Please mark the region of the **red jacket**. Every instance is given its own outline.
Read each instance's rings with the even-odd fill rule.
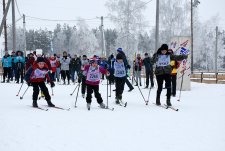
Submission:
[[[56,72],[56,69],[59,65],[59,61],[55,58],[50,58],[49,62],[50,62],[52,72]]]
[[[51,82],[51,80],[49,74],[49,70],[47,64],[45,64],[45,65],[42,69],[38,67],[37,62],[34,62],[33,66],[29,68],[30,69],[26,72],[25,79],[28,82],[36,82],[34,83],[38,82],[36,83],[40,82],[44,82],[47,77],[47,81],[50,82]]]

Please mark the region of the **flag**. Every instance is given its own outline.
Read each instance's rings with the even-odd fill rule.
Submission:
[[[181,47],[180,54],[183,55],[187,55],[189,51],[189,50],[183,47]]]

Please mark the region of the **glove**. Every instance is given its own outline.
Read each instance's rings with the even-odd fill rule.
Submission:
[[[32,83],[31,82],[27,82],[28,87],[29,86],[32,86]]]
[[[78,83],[81,83],[81,78],[78,78]]]
[[[51,88],[55,87],[55,86],[54,82],[50,82]]]

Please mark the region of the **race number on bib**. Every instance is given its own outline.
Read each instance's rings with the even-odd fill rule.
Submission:
[[[170,65],[170,56],[168,55],[159,55],[158,57],[157,66],[160,66],[161,67]]]

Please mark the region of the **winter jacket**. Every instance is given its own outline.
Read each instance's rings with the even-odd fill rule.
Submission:
[[[105,74],[107,73],[107,70],[98,65],[95,69],[94,71],[99,70],[98,75],[99,79],[96,81],[89,81],[88,78],[88,73],[92,72],[91,71],[92,66],[90,65],[86,65],[88,66],[85,66],[83,74],[84,73],[86,77],[86,82],[84,83],[95,86],[98,85],[99,85],[100,81],[100,73]]]
[[[49,63],[50,61],[51,69],[53,73],[56,72],[56,69],[59,65],[59,61],[55,58],[50,58]]]
[[[32,67],[35,60],[35,58],[33,57],[29,57],[26,63],[26,70],[27,70],[31,67]]]
[[[76,58],[72,58],[70,62],[70,69],[73,71],[79,71],[81,67],[81,62],[80,58],[78,58],[74,59]]]
[[[108,69],[110,72],[110,74],[113,74],[114,72],[114,62],[117,60],[113,57],[114,58],[110,57],[108,59],[108,66],[109,64]]]
[[[61,70],[69,70],[70,58],[68,57],[65,57],[61,58],[60,62],[61,64]]]
[[[118,52],[121,53],[123,56],[123,61],[126,68],[130,69],[130,65],[128,63],[125,53],[122,51]]]
[[[173,55],[168,52],[164,55],[161,54],[161,50],[158,50],[157,53],[156,52],[153,56],[153,62],[156,63],[155,75],[171,74],[172,68],[170,64],[170,60],[173,60],[180,61],[187,58],[187,56],[185,55]],[[167,61],[165,62],[160,62],[160,58],[166,58]]]
[[[103,60],[100,62],[100,66],[106,69],[108,68],[108,64],[107,61]]]
[[[2,66],[5,67],[12,67],[12,57],[9,55],[6,56],[6,54],[2,59]]]
[[[51,80],[49,74],[49,70],[47,64],[45,64],[44,68],[40,69],[37,64],[36,61],[33,66],[29,68],[27,72],[26,73],[24,78],[26,82],[33,82],[31,83],[35,82],[33,83],[44,82],[45,80],[46,77],[47,79],[48,80],[46,81],[51,82]]]
[[[137,70],[140,71],[142,70],[142,64],[143,62],[141,58],[136,58],[136,60],[134,60],[134,66],[135,64],[134,68],[136,72]]]
[[[149,57],[147,57],[143,59],[143,64],[141,64],[145,66],[145,68],[146,72],[149,72],[153,70],[153,63],[151,58]]]
[[[14,59],[15,66],[17,69],[21,69],[24,68],[25,60],[25,58],[21,56],[16,56]]]
[[[177,73],[177,69],[179,65],[177,61],[175,60],[171,60],[170,65],[172,69],[171,74],[172,75],[176,75]]]

